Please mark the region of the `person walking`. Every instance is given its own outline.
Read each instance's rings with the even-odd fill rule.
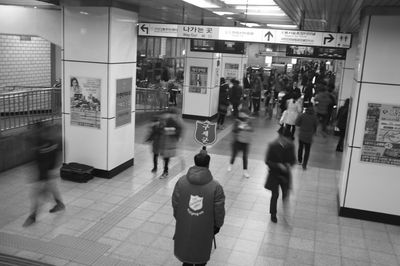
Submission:
[[[60,192],[59,192],[55,178],[49,175],[49,170],[55,168],[57,151],[58,146],[55,142],[50,134],[51,130],[43,125],[41,121],[35,125],[35,129],[33,135],[33,141],[36,148],[36,162],[38,174],[34,184],[33,185],[31,205],[31,210],[30,214],[23,224],[24,227],[30,226],[36,222],[36,218],[42,203],[42,199],[47,198],[48,194],[52,195],[56,203],[56,205],[48,211],[51,213],[57,212],[65,209],[65,206],[62,200]]]
[[[252,108],[251,93],[253,85],[253,81],[250,73],[246,73],[246,75],[243,79],[243,89],[244,87],[243,96],[245,99],[246,103],[248,99],[248,107],[250,111]]]
[[[222,129],[224,128],[223,124],[224,124],[225,117],[229,106],[229,102],[228,98],[229,94],[229,85],[226,83],[225,78],[222,77],[220,80],[219,100],[218,108],[218,112],[217,129]]]
[[[209,169],[210,157],[204,148],[194,158],[195,166],[190,167],[188,172],[177,181],[172,196],[172,200],[173,214],[176,221],[174,238],[174,254],[183,264],[183,266],[192,265],[205,265],[209,260],[214,236],[218,233],[224,222],[225,212],[225,197],[223,187],[213,177]]]
[[[339,140],[336,149],[336,151],[341,152],[343,152],[344,138],[345,138],[347,123],[349,107],[350,100],[348,97],[345,101],[344,105],[341,107],[339,109],[337,116],[337,126],[339,129]]]
[[[251,92],[251,100],[253,104],[253,107],[254,115],[258,115],[260,108],[261,93],[263,86],[262,82],[260,77],[256,77],[255,79],[253,88]]]
[[[182,135],[183,127],[182,123],[178,119],[178,110],[175,108],[169,108],[161,117],[161,121],[162,133],[160,139],[160,154],[164,160],[164,169],[161,178],[165,178],[168,177],[169,165],[170,158],[171,158],[176,156],[178,143]]]
[[[298,163],[302,165],[303,170],[307,170],[307,165],[310,153],[311,146],[314,134],[316,133],[318,122],[318,120],[314,112],[313,107],[310,102],[305,108],[305,112],[300,114],[297,119],[296,124],[299,128],[299,136],[298,134],[299,140],[298,153],[297,160],[298,158]],[[303,150],[304,152],[304,158],[303,155]]]
[[[152,123],[145,141],[147,142],[151,142],[152,143],[153,161],[153,168],[151,171],[152,173],[156,173],[158,168],[158,159],[160,152],[160,143],[162,134],[164,129],[160,121],[159,117],[154,117],[153,119],[153,123]]]
[[[232,155],[231,154],[230,164],[228,167],[228,171],[231,171],[236,157],[238,152],[242,150],[243,156],[243,173],[244,177],[249,178],[250,176],[248,172],[248,156],[249,148],[251,141],[252,133],[253,129],[250,123],[250,117],[244,112],[243,108],[239,113],[234,123],[233,132]]]
[[[323,136],[326,137],[327,133],[327,126],[329,122],[329,108],[332,103],[332,101],[331,97],[323,84],[319,84],[319,91],[316,95],[314,100],[315,104],[315,111],[318,117],[320,123]]]
[[[271,191],[270,208],[271,221],[277,224],[277,200],[279,196],[279,187],[282,191],[282,199],[284,207],[287,210],[289,191],[291,187],[291,166],[293,166],[295,162],[295,157],[294,146],[291,138],[291,134],[287,128],[281,128],[278,131],[279,135],[277,139],[270,143],[266,153],[265,164],[269,167],[269,171],[266,182],[264,187]]]
[[[229,100],[232,105],[234,118],[235,117],[237,117],[239,112],[239,107],[240,103],[243,93],[242,89],[239,84],[239,81],[235,79],[231,79],[230,82],[230,87]]]
[[[289,93],[289,98],[286,103],[286,109],[282,115],[282,116],[280,120],[280,124],[285,126],[290,132],[291,134],[291,138],[294,139],[295,129],[295,123],[298,116],[301,113],[302,109],[302,104],[300,98],[298,94],[294,92]]]

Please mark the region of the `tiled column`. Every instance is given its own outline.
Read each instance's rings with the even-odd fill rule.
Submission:
[[[134,155],[135,101],[136,48],[137,40],[136,25],[138,20],[136,13],[112,7],[76,7],[64,6],[62,11],[63,19],[63,81],[64,85],[63,94],[63,130],[64,162],[77,162],[87,164],[96,168],[95,175],[110,178],[133,164]],[[79,84],[79,88],[72,88],[75,78]]]
[[[400,198],[399,188],[400,184],[400,165],[389,163],[366,161],[376,155],[361,160],[361,155],[368,143],[363,140],[378,140],[377,136],[387,131],[376,119],[367,119],[367,110],[370,117],[375,117],[375,112],[369,104],[380,104],[386,106],[400,106],[400,79],[399,70],[400,54],[399,50],[400,44],[400,9],[391,8],[367,9],[363,12],[361,27],[359,35],[359,45],[355,75],[354,89],[351,99],[350,118],[348,124],[347,139],[344,157],[344,165],[340,183],[340,215],[391,223],[400,224],[400,210],[399,206]],[[380,121],[387,109],[393,111],[390,119],[385,122],[394,126],[390,139],[391,144],[388,144],[386,137],[378,137],[386,141],[385,146],[373,149],[383,153],[388,160],[393,161],[396,156],[396,145],[400,144],[396,138],[399,134],[398,123],[395,119],[400,119],[400,113],[395,114],[396,110],[385,107],[379,107]]]

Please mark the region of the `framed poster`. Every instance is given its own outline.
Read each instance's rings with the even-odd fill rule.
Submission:
[[[91,127],[100,129],[100,122],[101,100],[101,78],[77,77],[70,77],[71,91],[71,125],[76,125],[80,126]]]
[[[374,163],[394,165],[400,166],[400,105],[393,105],[372,103],[368,103],[366,123],[365,124],[365,128],[361,154],[361,161]]]
[[[191,66],[190,69],[189,91],[189,92],[193,93],[197,93],[206,94],[207,92],[207,87],[208,69],[207,67],[203,67]]]
[[[132,99],[132,78],[126,78],[122,79],[117,79],[116,82],[116,127],[131,123],[131,113]]]
[[[238,78],[239,72],[239,64],[227,63],[225,63],[224,74],[225,79],[227,80],[234,79],[232,78],[239,80],[239,76]]]

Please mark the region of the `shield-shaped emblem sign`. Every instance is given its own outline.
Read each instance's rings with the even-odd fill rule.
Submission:
[[[189,207],[194,211],[198,211],[202,209],[203,207],[203,197],[196,196],[192,195],[190,195]]]
[[[199,144],[204,145],[211,145],[215,143],[217,134],[216,131],[216,123],[213,123],[209,121],[200,122],[202,121],[196,121],[196,128],[194,134],[194,138]]]

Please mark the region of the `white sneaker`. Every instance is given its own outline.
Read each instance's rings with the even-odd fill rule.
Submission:
[[[245,169],[243,173],[244,177],[249,178],[250,176],[247,170],[246,171]]]
[[[231,163],[228,167],[227,171],[230,172],[232,170],[232,166]]]

